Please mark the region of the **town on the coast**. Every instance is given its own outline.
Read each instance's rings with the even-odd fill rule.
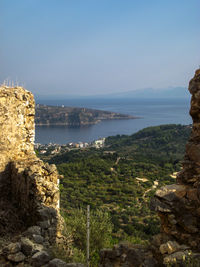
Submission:
[[[62,153],[67,152],[71,150],[82,149],[89,148],[93,147],[98,149],[104,147],[106,138],[101,138],[92,142],[86,143],[88,142],[82,142],[74,143],[72,142],[64,144],[57,144],[53,143],[45,144],[36,143],[34,147],[38,154],[41,155],[55,155],[59,153]]]

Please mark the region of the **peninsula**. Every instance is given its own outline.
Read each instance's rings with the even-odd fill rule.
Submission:
[[[73,107],[57,106],[50,106],[37,104],[36,106],[36,110],[35,121],[36,125],[57,125],[76,126],[80,126],[97,124],[103,120],[124,119],[136,119],[136,117],[128,115],[112,112],[92,109],[84,108]]]

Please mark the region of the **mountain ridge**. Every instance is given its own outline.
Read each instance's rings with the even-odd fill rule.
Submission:
[[[149,99],[156,98],[166,98],[170,99],[175,98],[181,98],[186,99],[190,97],[189,93],[186,87],[176,86],[178,87],[169,86],[171,87],[163,88],[147,88],[132,90],[121,92],[117,92],[105,94],[87,95],[81,95],[63,94],[57,95],[51,94],[53,95],[37,95],[36,93],[36,101],[39,103],[46,101],[44,100],[57,99],[64,99],[62,100],[69,99],[76,99],[81,98],[85,99],[90,98],[128,98],[144,98],[146,99],[151,98]]]

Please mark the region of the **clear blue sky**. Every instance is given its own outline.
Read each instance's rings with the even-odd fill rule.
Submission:
[[[120,92],[149,87],[158,88],[164,88],[170,86],[187,86],[189,80],[193,75],[194,71],[200,64],[200,0],[86,0],[0,0],[0,81],[9,78],[25,84],[26,88],[37,94],[70,94],[81,95]]]

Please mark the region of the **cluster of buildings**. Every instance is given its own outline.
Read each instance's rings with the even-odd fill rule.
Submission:
[[[73,149],[82,149],[92,147],[96,148],[100,148],[104,147],[105,143],[105,138],[101,138],[90,143],[85,142],[81,142],[75,143],[71,142],[66,144],[61,145],[57,144],[50,143],[48,144],[44,144],[36,143],[35,146],[35,151],[36,149],[38,153],[42,155],[55,155],[59,153],[63,153],[69,151]]]

